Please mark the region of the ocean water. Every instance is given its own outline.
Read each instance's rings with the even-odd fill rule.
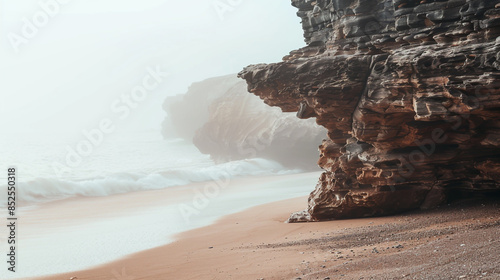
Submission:
[[[7,188],[6,169],[12,166],[17,168],[18,192],[17,201],[21,207],[80,196],[95,197],[139,191],[150,190],[186,185],[190,183],[214,180],[222,176],[228,177],[255,176],[295,173],[299,170],[286,170],[279,164],[270,160],[260,159],[250,159],[216,165],[208,155],[201,154],[194,145],[182,139],[164,140],[158,131],[145,131],[147,132],[112,135],[106,138],[98,145],[94,145],[88,155],[77,152],[79,143],[87,140],[83,136],[68,140],[54,139],[42,141],[33,136],[21,135],[4,139],[0,153],[4,166],[5,172],[0,173],[0,189]],[[6,206],[6,192],[0,192],[0,206]]]
[[[320,173],[303,173],[299,170],[288,170],[274,161],[259,158],[216,164],[206,155],[201,154],[192,144],[180,139],[163,140],[159,132],[150,131],[136,134],[117,134],[105,139],[77,163],[69,167],[66,160],[69,150],[74,149],[83,138],[64,139],[58,136],[49,141],[23,135],[1,139],[0,155],[3,171],[0,177],[0,189],[5,190],[7,167],[14,166],[17,170],[17,193],[18,213],[17,249],[18,261],[16,273],[8,273],[6,267],[0,266],[0,279],[22,279],[80,270],[110,262],[140,251],[167,244],[173,241],[176,234],[213,223],[220,217],[265,203],[307,195],[315,184]],[[5,221],[7,212],[5,191],[0,191],[0,219]],[[5,226],[0,231],[0,253],[7,250],[7,230]],[[222,186],[208,194],[200,199],[200,195],[215,185]],[[67,172],[58,173],[53,166],[67,165]],[[109,279],[115,279],[113,274],[110,270]],[[191,210],[187,215],[185,209]]]

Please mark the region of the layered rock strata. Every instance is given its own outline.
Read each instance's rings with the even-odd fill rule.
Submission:
[[[500,1],[448,0],[317,0],[293,0],[291,4],[299,9],[307,47],[292,52],[279,63],[251,65],[238,75],[247,81],[249,91],[263,99],[266,104],[279,107],[286,112],[297,112],[298,118],[316,118],[317,123],[328,129],[328,139],[321,143],[319,165],[325,170],[310,198],[307,211],[292,215],[291,221],[351,218],[390,214],[413,209],[434,207],[445,202],[452,195],[459,192],[483,192],[500,190],[500,39]]]

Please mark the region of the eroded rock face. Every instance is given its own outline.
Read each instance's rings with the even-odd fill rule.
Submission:
[[[317,123],[328,129],[328,139],[321,144],[319,164],[325,171],[309,199],[308,214],[311,220],[350,218],[390,214],[417,208],[431,208],[445,202],[449,195],[460,190],[481,191],[500,190],[500,37],[500,1],[434,0],[415,1],[409,0],[293,0],[291,4],[298,8],[308,46],[290,53],[281,63],[249,66],[238,75],[247,81],[249,91],[263,99],[266,104],[280,107],[287,112],[296,112],[299,118],[317,117]],[[291,221],[303,219],[304,214],[297,213]]]

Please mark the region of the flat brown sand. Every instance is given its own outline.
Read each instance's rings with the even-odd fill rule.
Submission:
[[[500,279],[500,208],[498,200],[462,201],[433,210],[412,212],[397,216],[297,224],[283,223],[293,211],[305,208],[307,198],[299,198],[255,207],[243,212],[224,217],[213,225],[183,233],[171,244],[132,255],[124,259],[92,269],[43,278],[48,280],[69,279],[73,277],[80,279],[132,280],[145,279],[347,279]]]

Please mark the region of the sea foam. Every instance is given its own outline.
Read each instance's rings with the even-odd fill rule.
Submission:
[[[53,178],[38,178],[28,181],[18,183],[17,194],[17,201],[19,206],[29,206],[35,204],[60,200],[78,196],[89,197],[99,197],[138,191],[155,190],[177,186],[181,186],[197,182],[228,180],[232,178],[250,176],[262,176],[299,173],[301,170],[286,170],[278,163],[274,161],[260,158],[241,160],[211,166],[195,168],[186,168],[188,167],[167,170],[150,174],[138,172],[136,173],[117,173],[102,177],[98,177],[81,180],[68,180]],[[0,206],[6,206],[6,194],[2,192],[0,195]],[[5,189],[7,185],[2,185],[1,188]]]

